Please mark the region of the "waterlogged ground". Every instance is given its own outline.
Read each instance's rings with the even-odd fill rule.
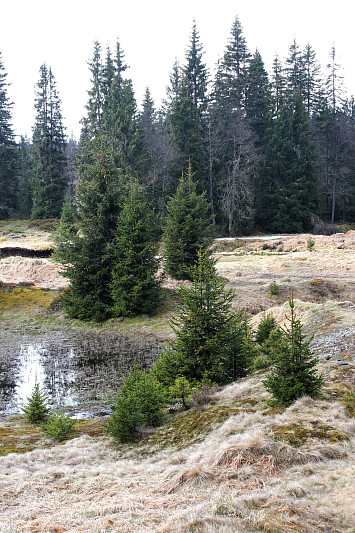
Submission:
[[[51,406],[55,409],[61,409],[79,418],[91,417],[109,413],[114,398],[117,394],[124,378],[135,363],[142,368],[149,367],[157,357],[160,347],[157,341],[150,338],[112,333],[82,332],[66,330],[60,330],[47,332],[34,329],[9,329],[0,336],[0,417],[21,412],[21,408],[33,389],[35,383],[39,383],[42,389],[47,393]]]

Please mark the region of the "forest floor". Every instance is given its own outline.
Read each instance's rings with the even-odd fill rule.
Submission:
[[[133,445],[117,445],[106,435],[103,425],[106,420],[77,421],[73,438],[60,445],[44,437],[39,430],[27,425],[19,415],[0,422],[0,480],[1,490],[0,531],[5,533],[26,532],[116,532],[335,533],[354,533],[355,429],[355,231],[328,237],[311,236],[315,242],[313,251],[307,251],[308,235],[285,236],[269,239],[217,241],[214,245],[218,272],[235,292],[233,310],[246,308],[254,328],[265,312],[270,310],[282,325],[288,312],[288,299],[292,290],[296,301],[296,313],[303,323],[307,334],[314,335],[311,345],[325,379],[321,396],[316,400],[304,397],[288,408],[273,408],[268,405],[269,396],[261,382],[268,371],[261,371],[210,394],[203,403],[186,412],[169,413],[162,426]],[[58,272],[60,267],[46,258],[5,257],[0,262],[0,329],[3,335],[14,324],[37,324],[39,328],[73,327],[73,322],[66,319],[57,300],[59,292],[68,285]],[[127,331],[164,340],[172,336],[168,320],[174,309],[175,291],[180,282],[167,279],[165,285],[168,297],[161,311],[154,317],[108,321],[101,329]],[[50,234],[30,233],[20,224],[17,233],[0,225],[0,249],[7,246],[50,247]],[[272,280],[280,287],[280,295],[272,296],[269,290]],[[85,323],[76,327],[98,327]]]

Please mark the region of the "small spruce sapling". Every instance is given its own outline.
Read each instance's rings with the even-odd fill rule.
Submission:
[[[269,291],[271,295],[275,295],[276,296],[280,294],[280,288],[278,284],[277,284],[275,280],[274,280],[270,283],[269,287]]]
[[[46,421],[50,415],[51,409],[47,406],[48,399],[47,395],[41,390],[38,383],[36,383],[32,392],[31,396],[27,399],[27,403],[21,408],[27,421],[34,424],[40,424]]]
[[[116,399],[112,414],[107,425],[108,432],[121,443],[132,441],[139,435],[139,428],[150,426],[157,427],[160,423],[163,416],[162,409],[165,403],[165,395],[161,385],[151,373],[144,372],[134,367],[123,385],[120,395]]]
[[[193,390],[192,386],[186,378],[181,376],[176,378],[174,383],[169,390],[171,397],[181,400],[184,409],[188,409],[191,405],[191,394]]]
[[[311,252],[313,251],[315,246],[315,242],[310,235],[309,238],[307,240],[307,250]]]
[[[47,421],[41,425],[41,429],[48,435],[61,442],[71,433],[75,424],[75,420],[64,414],[58,414],[54,413],[49,416]]]
[[[290,324],[282,329],[277,343],[273,348],[272,360],[274,366],[272,372],[263,382],[266,389],[273,394],[276,402],[288,406],[302,396],[307,395],[313,398],[318,395],[324,378],[316,373],[317,358],[312,357],[309,343],[302,331],[303,325],[296,317],[294,308],[295,306],[292,293],[289,303],[291,314],[290,318],[286,317]]]
[[[277,323],[275,317],[270,313],[266,313],[268,314],[264,314],[258,326],[255,337],[256,342],[260,345],[263,345],[264,343],[269,337],[272,331],[277,328]]]

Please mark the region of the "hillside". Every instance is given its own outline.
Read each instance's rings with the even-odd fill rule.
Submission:
[[[267,402],[270,397],[261,383],[267,371],[261,371],[228,386],[199,396],[191,410],[169,412],[163,426],[152,432],[147,432],[139,444],[117,446],[103,430],[104,418],[77,422],[74,438],[58,446],[22,421],[21,416],[10,417],[0,422],[1,452],[31,450],[24,453],[11,453],[0,457],[0,477],[2,500],[0,530],[4,532],[175,532],[278,533],[287,532],[310,533],[352,533],[355,516],[354,495],[355,463],[354,443],[355,429],[354,371],[355,359],[355,232],[329,237],[315,237],[315,251],[307,251],[307,235],[282,237],[268,241],[229,241],[216,243],[219,273],[236,292],[234,309],[247,308],[254,328],[265,310],[271,310],[281,324],[288,310],[287,299],[292,288],[296,299],[296,311],[309,335],[313,335],[312,348],[319,358],[319,368],[326,378],[320,399],[303,398],[287,409],[270,407]],[[11,322],[25,327],[29,320],[43,328],[57,324],[68,325],[61,312],[53,310],[58,280],[65,282],[49,259],[9,257],[0,261],[0,279],[4,285],[0,298],[0,326],[5,333]],[[173,294],[177,283],[168,279],[166,283],[172,300],[157,317],[109,321],[107,330],[122,331],[131,330],[137,334],[152,335],[164,340],[171,334],[167,321],[173,307]],[[269,295],[270,281],[276,281],[280,288],[279,296]],[[42,294],[43,300],[29,298],[37,290]],[[21,299],[17,291],[30,291]]]

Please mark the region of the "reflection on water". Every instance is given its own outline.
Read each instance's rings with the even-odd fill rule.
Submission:
[[[110,412],[110,407],[126,375],[135,363],[142,368],[148,368],[157,357],[160,346],[154,341],[144,338],[140,339],[114,334],[83,333],[54,331],[50,333],[29,334],[8,330],[0,338],[0,415],[19,413],[37,382],[48,396],[50,405],[55,409],[60,409],[77,416],[93,416]]]
[[[22,346],[19,355],[19,369],[15,391],[15,395],[16,403],[20,406],[22,405],[31,393],[36,383],[38,383],[42,388],[45,380],[45,371],[41,360],[45,350],[42,346],[37,344],[37,345]]]

